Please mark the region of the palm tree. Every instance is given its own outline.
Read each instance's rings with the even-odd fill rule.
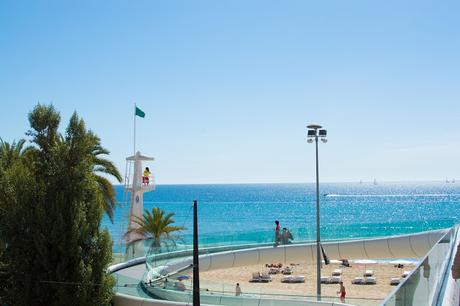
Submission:
[[[79,118],[75,111],[70,120],[67,130],[67,136],[65,140],[70,147],[70,150],[83,147],[83,151],[77,151],[82,154],[89,154],[91,158],[93,173],[100,192],[102,197],[101,206],[109,217],[110,220],[113,224],[113,212],[117,203],[116,201],[115,192],[111,183],[108,179],[110,176],[115,178],[119,182],[123,181],[121,175],[115,165],[110,161],[100,156],[104,155],[108,155],[110,152],[102,146],[100,138],[90,130],[86,129],[83,119]],[[77,147],[76,143],[80,143],[81,147]]]
[[[106,177],[107,175],[116,178],[118,182],[122,182],[122,178],[120,173],[114,164],[110,161],[99,156],[104,155],[108,155],[110,152],[106,149],[102,147],[100,143],[100,139],[95,135],[89,132],[91,137],[94,137],[94,146],[92,147],[93,165],[94,163],[93,171],[98,185],[104,200],[102,204],[104,210],[107,214],[111,222],[113,223],[113,213],[116,203],[115,192],[111,183]],[[102,177],[100,174],[106,175]]]
[[[3,141],[0,137],[0,167],[4,167],[5,168],[11,166],[12,163],[17,160],[24,156],[28,149],[29,148],[24,148],[25,140],[23,139],[20,140],[16,143],[14,140],[10,145],[10,143]]]
[[[133,232],[143,235],[145,239],[152,239],[151,249],[159,249],[162,243],[167,246],[170,244],[174,246],[179,237],[174,233],[186,229],[184,226],[173,226],[172,224],[176,222],[173,220],[174,213],[166,213],[165,211],[159,208],[152,208],[152,211],[145,210],[142,218],[135,216],[134,222],[140,226],[134,229],[129,230],[127,234]]]

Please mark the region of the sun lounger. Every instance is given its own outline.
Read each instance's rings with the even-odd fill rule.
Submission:
[[[399,284],[400,282],[400,278],[391,278],[390,282],[391,283],[389,284],[394,286]]]
[[[376,278],[374,277],[357,277],[352,280],[352,284],[363,285],[372,285],[377,283]]]
[[[272,281],[272,277],[269,275],[265,273],[254,272],[253,274],[252,272],[252,278],[248,281],[251,282],[268,282]]]
[[[268,272],[268,274],[278,274],[280,271],[280,269],[276,268],[270,268]]]
[[[260,273],[258,272],[253,272],[252,274],[252,278],[248,281],[251,282],[259,282],[260,280]]]
[[[304,283],[305,281],[305,276],[301,275],[296,276],[290,275],[285,275],[287,276],[283,276],[283,279],[282,277],[281,282],[286,283]]]
[[[365,282],[363,283],[367,285],[370,284],[376,284],[377,282],[376,283],[376,278],[374,277],[367,277],[366,279],[365,277]]]
[[[366,270],[363,275],[365,277],[372,277],[374,274],[373,270]]]
[[[260,277],[263,283],[264,282],[268,282],[272,281],[272,277],[266,273],[262,273],[261,272]]]
[[[410,273],[412,271],[405,271],[402,273],[402,277],[404,278],[407,277]]]
[[[329,278],[329,284],[339,284],[342,280],[341,276],[333,276]]]
[[[325,276],[321,276],[321,283],[325,284],[329,284],[330,278],[330,277]]]
[[[332,272],[332,276],[341,276],[342,274],[342,270],[340,269],[336,269]]]

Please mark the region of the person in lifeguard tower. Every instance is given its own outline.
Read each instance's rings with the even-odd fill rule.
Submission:
[[[149,183],[149,178],[150,172],[149,167],[146,167],[143,173],[143,175],[142,180],[143,184],[148,185]]]

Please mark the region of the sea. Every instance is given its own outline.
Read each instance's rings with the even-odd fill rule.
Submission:
[[[281,226],[289,229],[294,237],[294,241],[314,241],[316,237],[316,184],[299,183],[297,184],[214,184],[192,185],[157,185],[155,191],[144,194],[144,208],[150,210],[155,206],[174,214],[175,224],[187,228],[180,233],[181,238],[180,243],[184,245],[192,245],[193,215],[193,201],[198,200],[198,220],[199,238],[201,246],[213,246],[222,245],[273,242],[274,236],[274,220],[279,220]],[[322,240],[329,240],[373,237],[404,234],[451,227],[460,221],[460,183],[432,182],[377,183],[372,182],[340,183],[320,183],[320,232]],[[123,191],[123,186],[114,186],[119,203],[114,212],[114,223],[110,222],[107,216],[103,218],[102,227],[108,229],[112,237],[114,252],[124,252],[122,240],[123,234],[126,230],[129,205],[125,202],[127,198]]]

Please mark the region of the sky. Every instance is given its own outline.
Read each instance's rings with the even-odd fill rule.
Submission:
[[[306,142],[306,124],[317,122],[328,130],[328,143],[319,145],[320,180],[324,182],[397,181],[460,179],[460,34],[459,1],[223,1],[18,1],[2,0],[0,4],[0,137],[8,142],[26,137],[25,132],[29,129],[27,115],[37,103],[53,104],[62,115],[62,132],[74,110],[84,119],[88,127],[101,137],[103,146],[111,151],[109,158],[125,173],[125,158],[133,153],[134,102],[146,113],[146,117],[137,119],[137,150],[156,159],[148,165],[153,171],[158,184],[314,182],[315,178],[315,147]]]

